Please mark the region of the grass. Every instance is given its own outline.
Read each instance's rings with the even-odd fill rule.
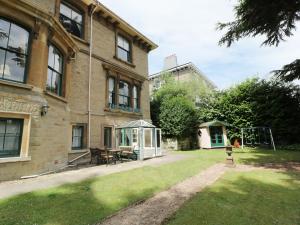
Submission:
[[[112,175],[91,179],[75,184],[64,185],[60,187],[37,191],[0,200],[0,224],[11,225],[25,224],[52,225],[66,225],[73,224],[80,225],[93,224],[100,221],[106,217],[133,203],[150,197],[156,193],[166,189],[179,182],[187,178],[196,174],[210,166],[218,162],[223,162],[225,158],[225,151],[192,151],[188,152],[180,152],[174,154],[185,154],[190,156],[188,159],[164,165],[153,167],[149,166],[125,172],[117,173]],[[294,161],[300,161],[300,152],[279,151],[275,153],[271,151],[253,150],[248,149],[234,153],[235,160],[239,163],[253,163]]]
[[[300,173],[292,172],[255,171],[253,172],[229,172],[222,178],[209,188],[198,194],[176,213],[173,219],[169,221],[168,225],[180,225],[184,224],[195,225],[209,225],[213,224],[224,225],[247,225],[251,224],[260,225],[300,225]]]

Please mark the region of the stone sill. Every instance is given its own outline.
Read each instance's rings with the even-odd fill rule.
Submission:
[[[81,42],[81,43],[89,46],[90,45],[89,42],[82,38],[76,36],[70,33],[73,39],[75,39],[77,41]]]
[[[65,103],[68,103],[66,99],[63,97],[57,95],[48,91],[45,91],[44,93],[49,96],[56,99]]]
[[[23,89],[32,90],[33,88],[33,86],[27,84],[14,82],[12,81],[0,80],[0,84],[9,86]]]
[[[125,111],[118,109],[105,108],[104,111],[107,112],[112,113],[116,113],[126,115],[141,116],[142,116],[142,113],[131,112],[129,111]]]
[[[0,158],[0,165],[1,163],[5,163],[20,162],[24,162],[29,161],[31,160],[31,156],[26,156],[28,157],[16,157],[4,158]]]
[[[71,150],[67,153],[71,154],[82,153],[86,153],[90,150],[86,149],[81,149],[83,150]]]
[[[114,56],[114,60],[115,59],[133,68],[134,68],[136,67],[137,66],[133,64],[133,63],[125,61],[121,59],[116,56]]]

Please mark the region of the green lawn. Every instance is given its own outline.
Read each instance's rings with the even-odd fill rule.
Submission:
[[[292,172],[256,171],[251,172],[229,172],[222,178],[209,188],[198,194],[176,213],[176,215],[169,221],[168,225],[181,225],[185,224],[192,225],[248,225],[252,224],[259,225],[300,225],[300,173]]]
[[[185,154],[191,157],[181,161],[155,167],[147,167],[88,180],[75,184],[66,185],[56,188],[33,192],[17,196],[7,199],[0,200],[0,225],[10,225],[27,224],[50,225],[93,224],[100,221],[109,215],[137,201],[145,199],[187,178],[196,174],[214,164],[225,160],[225,152],[220,151],[198,151],[180,152],[174,154]],[[271,151],[251,150],[246,150],[234,154],[237,163],[252,163],[293,161],[300,161],[300,152],[284,151],[279,151],[275,153]]]

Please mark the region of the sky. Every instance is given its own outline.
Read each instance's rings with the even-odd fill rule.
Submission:
[[[279,69],[284,65],[290,63],[300,56],[300,30],[295,31],[293,36],[289,38],[277,47],[266,47],[261,45],[264,37],[248,38],[242,39],[229,48],[218,45],[218,41],[224,33],[215,29],[218,22],[228,22],[234,20],[234,15],[233,8],[237,0],[153,0],[149,1],[143,0],[100,0],[100,2],[106,6],[158,45],[160,46],[149,54],[149,75],[153,74],[162,70],[164,58],[172,54],[176,54],[180,65],[188,62],[192,62],[211,80],[216,84],[219,89],[225,89],[246,79],[252,77],[256,77],[269,78],[272,70]]]

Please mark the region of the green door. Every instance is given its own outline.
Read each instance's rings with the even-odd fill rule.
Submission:
[[[215,127],[210,127],[211,146],[214,147],[224,147],[223,131],[222,127],[217,126]]]

